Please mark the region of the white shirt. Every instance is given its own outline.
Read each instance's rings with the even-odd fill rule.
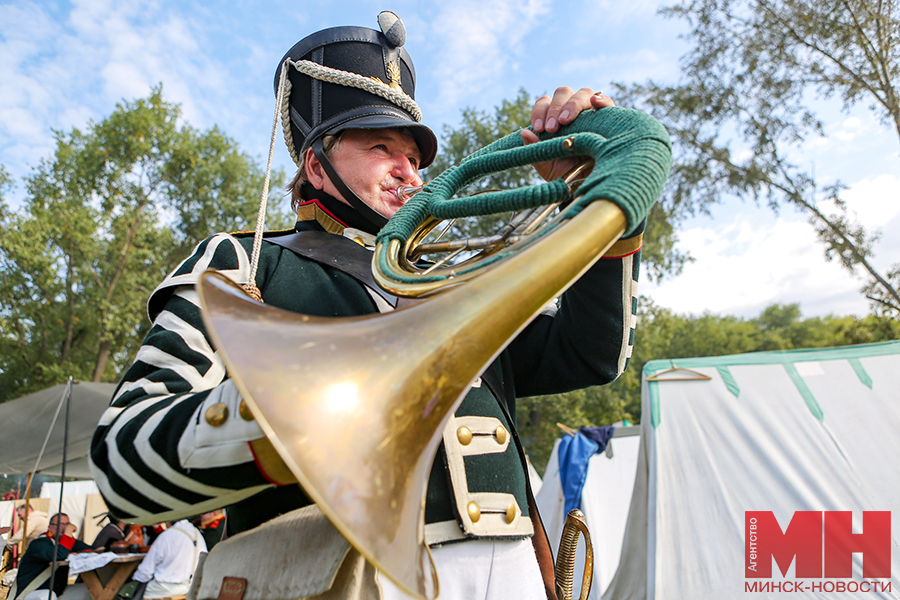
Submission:
[[[134,574],[133,579],[140,582],[149,582],[151,578],[161,582],[176,583],[185,583],[189,581],[196,567],[199,554],[207,552],[205,540],[199,530],[186,520],[181,520],[160,534],[153,543],[147,555],[143,560]]]

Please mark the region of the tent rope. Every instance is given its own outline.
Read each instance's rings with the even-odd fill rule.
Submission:
[[[61,397],[48,431],[34,466],[31,472],[31,476],[28,481],[25,495],[26,499],[30,498],[31,484],[34,476],[37,472],[50,438],[60,413],[63,405],[67,398],[71,397],[72,379],[71,376],[68,381],[67,386]]]

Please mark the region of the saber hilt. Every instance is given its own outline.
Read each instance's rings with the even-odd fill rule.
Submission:
[[[577,509],[573,509],[567,515],[561,538],[555,570],[556,593],[559,600],[572,600],[576,553],[579,534],[583,535],[585,541],[586,553],[580,600],[586,600],[590,592],[593,576],[594,559],[590,533],[583,513]]]

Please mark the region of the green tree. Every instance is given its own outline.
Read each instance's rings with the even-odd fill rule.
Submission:
[[[821,189],[812,170],[795,163],[796,150],[805,139],[826,134],[818,111],[830,98],[845,110],[861,102],[900,138],[900,80],[900,7],[891,0],[841,0],[832,3],[809,0],[685,0],[661,11],[665,16],[685,18],[691,28],[686,37],[693,47],[682,59],[683,75],[677,86],[650,81],[634,85],[617,85],[621,100],[644,106],[669,128],[677,153],[664,203],[671,214],[682,215],[704,210],[727,195],[766,201],[774,209],[783,204],[793,205],[807,214],[825,248],[826,259],[835,260],[866,281],[864,291],[877,311],[900,313],[900,264],[882,274],[871,264],[872,244],[878,237],[853,220],[840,194],[846,187],[839,181]],[[835,212],[824,212],[820,207],[821,200],[832,200]]]
[[[144,302],[156,285],[199,240],[216,231],[243,229],[253,224],[264,174],[257,164],[216,128],[201,132],[179,122],[179,107],[164,100],[159,87],[147,98],[120,104],[107,119],[67,133],[56,133],[56,149],[26,180],[27,197],[22,208],[14,212],[0,199],[0,295],[6,300],[0,309],[0,402],[63,381],[69,376],[82,380],[113,381],[132,359],[148,326]]]

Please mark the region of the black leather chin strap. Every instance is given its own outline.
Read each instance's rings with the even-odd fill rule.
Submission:
[[[322,166],[325,172],[335,187],[344,199],[365,219],[374,225],[378,231],[387,223],[388,219],[377,212],[365,203],[348,187],[334,168],[327,156],[322,142],[322,138],[318,138],[312,143],[311,147],[315,156]]]

